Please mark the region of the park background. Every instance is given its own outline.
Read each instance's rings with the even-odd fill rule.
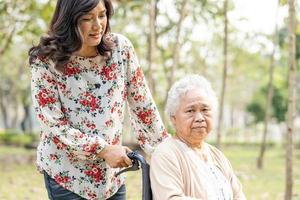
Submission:
[[[292,196],[286,199],[300,199],[300,75],[299,71],[300,61],[300,1],[272,0],[113,0],[115,12],[111,22],[112,32],[122,33],[132,41],[155,101],[167,127],[173,132],[163,111],[167,92],[173,82],[184,75],[191,73],[201,74],[209,79],[218,95],[220,103],[219,115],[214,123],[216,127],[208,140],[212,145],[218,145],[230,160],[244,188],[247,198],[251,200],[271,200],[284,199],[286,188],[292,188]],[[35,169],[35,148],[38,141],[39,126],[33,113],[30,92],[30,69],[27,52],[32,45],[38,43],[40,36],[46,33],[56,2],[55,0],[0,0],[0,200],[42,200],[47,198],[42,177]],[[139,172],[129,172],[127,176],[127,196],[129,200],[141,200],[141,176]],[[125,129],[124,143],[136,149],[136,138],[130,129]],[[295,107],[294,112],[288,112],[288,105],[291,101]],[[287,163],[293,165],[286,169],[288,152],[294,152]],[[295,38],[295,52],[292,45],[291,35]],[[294,30],[290,25],[290,19],[294,19]],[[287,186],[287,181],[293,184]],[[292,66],[297,70],[291,71]]]

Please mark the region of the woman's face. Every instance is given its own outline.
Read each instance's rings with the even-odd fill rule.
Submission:
[[[180,98],[180,102],[178,107],[173,117],[171,117],[172,122],[176,130],[176,135],[181,139],[193,147],[196,147],[202,144],[202,143],[212,129],[212,110],[211,105],[207,98],[197,89],[190,89],[185,95]]]
[[[83,42],[82,47],[79,52],[80,55],[87,56],[92,56],[96,54],[97,53],[96,48],[96,46],[100,44],[101,40],[102,37],[106,29],[107,24],[107,20],[106,9],[104,4],[102,0],[100,0],[97,6],[89,12],[81,17],[79,20],[79,27],[82,39]]]

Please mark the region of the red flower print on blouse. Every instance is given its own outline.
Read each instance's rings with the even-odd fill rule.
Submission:
[[[55,181],[60,184],[64,184],[70,181],[70,177],[66,176],[58,175],[58,174],[54,176]]]
[[[109,119],[111,120],[106,121],[105,123],[106,127],[112,127],[113,125],[113,120]]]
[[[49,63],[49,59],[45,56],[39,56],[37,57],[41,62],[49,64],[47,63]]]
[[[100,72],[101,75],[105,77],[103,78],[106,80],[112,80],[117,78],[116,70],[117,66],[117,64],[115,63],[110,64],[112,65],[106,66],[107,65],[102,66],[102,68]]]
[[[145,135],[144,137],[143,133],[139,133],[138,140],[140,141],[141,145],[144,145],[146,140]]]
[[[87,127],[92,130],[94,130],[96,127],[96,125],[94,124],[87,124]]]
[[[53,104],[57,101],[56,100],[54,97],[54,92],[50,90],[46,89],[42,89],[38,94],[38,101],[40,106],[43,107],[44,107],[49,104]]]
[[[134,99],[135,101],[139,102],[144,100],[144,96],[143,96],[139,94],[135,94]]]
[[[124,51],[122,51],[122,59],[128,61],[130,61],[131,57],[131,52],[129,51],[133,51],[127,46],[125,46],[124,49]]]
[[[138,118],[145,124],[150,125],[152,123],[153,111],[154,110],[150,109],[146,111],[140,111],[138,114]]]
[[[143,78],[144,77],[143,74],[142,70],[139,66],[135,72],[134,76],[131,81],[131,84],[134,84],[136,87],[143,86],[144,83]]]
[[[62,91],[65,91],[66,87],[67,86],[63,83],[59,82],[57,83],[59,87]]]
[[[99,181],[103,180],[103,170],[95,165],[91,165],[86,168],[89,170],[85,170],[84,173],[88,176],[92,178],[93,178],[96,183],[101,182]]]
[[[50,154],[50,159],[53,160],[57,160],[58,158],[56,154]]]
[[[56,80],[52,78],[52,77],[45,73],[46,74],[43,74],[41,78],[45,80],[51,85],[56,85],[57,84]]]
[[[40,114],[38,114],[38,118],[42,121],[46,120],[45,119],[44,115]]]
[[[112,142],[112,145],[115,145],[120,144],[120,137],[118,136],[119,137],[115,137]]]
[[[69,121],[67,118],[63,118],[58,120],[58,124],[62,126],[64,125],[68,125]]]
[[[93,130],[96,128],[96,124],[93,122],[87,119],[84,119],[82,122],[88,129]]]
[[[53,141],[57,147],[57,149],[62,150],[66,148],[67,147],[64,143],[60,142],[60,141],[57,136],[54,136],[53,139]]]
[[[97,149],[98,145],[99,144],[95,143],[93,144],[85,144],[83,147],[85,152],[91,153],[95,153]]]
[[[82,70],[78,67],[73,65],[71,65],[75,63],[71,62],[67,64],[66,63],[64,70],[64,74],[68,76],[68,77],[73,76],[80,73],[81,71]]]
[[[88,195],[91,199],[95,199],[97,197],[95,193],[91,192],[89,192]]]
[[[98,107],[97,103],[97,99],[90,93],[88,92],[86,92],[82,94],[80,98],[81,98],[80,100],[80,104],[81,104],[86,107],[90,107],[92,111],[96,110]]]

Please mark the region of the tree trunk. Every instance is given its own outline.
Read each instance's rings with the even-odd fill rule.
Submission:
[[[9,113],[11,114],[10,119],[11,119],[10,123],[11,122],[9,126],[9,128],[14,129],[16,129],[20,128],[18,126],[19,124],[18,125],[19,118],[18,120],[19,116],[19,113],[18,115],[19,110],[19,106],[17,101],[12,101],[12,108],[13,112]]]
[[[265,109],[264,128],[263,133],[262,140],[260,148],[260,152],[258,157],[257,160],[257,167],[258,169],[262,169],[263,167],[263,163],[264,155],[266,148],[266,141],[268,129],[268,124],[270,115],[270,111],[269,111],[271,107],[273,95],[273,77],[275,65],[275,55],[277,43],[278,28],[277,23],[278,9],[280,1],[278,4],[276,11],[275,24],[275,28],[273,36],[273,46],[274,46],[272,51],[271,58],[269,73],[268,93],[267,94]]]
[[[224,58],[223,69],[222,84],[221,95],[219,113],[218,119],[217,134],[217,139],[216,146],[219,148],[221,148],[221,139],[222,135],[221,132],[223,117],[224,103],[226,87],[227,74],[228,62],[228,21],[227,12],[228,4],[228,0],[224,0],[224,27],[223,54]]]
[[[31,128],[32,130],[30,123],[31,123],[30,114],[30,106],[25,104],[23,104],[24,116],[20,124],[21,128],[21,130],[25,133],[30,133],[31,130],[32,132]]]
[[[7,33],[7,35],[4,39],[5,43],[1,49],[0,50],[0,57],[4,55],[5,52],[8,48],[12,41],[14,35],[16,31],[16,27],[15,25],[9,33]]]
[[[175,41],[175,43],[173,47],[173,51],[172,55],[173,55],[172,61],[173,59],[173,64],[171,68],[170,76],[168,78],[168,87],[167,91],[169,90],[172,85],[174,76],[174,73],[177,68],[179,61],[180,41],[179,43],[180,35],[182,27],[182,23],[184,19],[186,16],[186,10],[187,0],[183,0],[180,12],[180,17],[177,26]]]
[[[149,21],[150,30],[149,37],[149,51],[148,60],[149,58],[148,76],[149,86],[153,96],[156,96],[156,88],[154,79],[153,72],[154,56],[156,49],[156,22],[157,10],[157,6],[158,0],[150,0]]]
[[[4,129],[8,129],[8,116],[5,103],[4,94],[3,90],[0,87],[0,107],[2,119],[4,127]]]
[[[23,132],[26,133],[32,134],[33,132],[33,127],[31,115],[31,103],[30,98],[31,100],[29,93],[30,95],[30,87],[26,88],[27,89],[22,90],[21,102],[24,113],[24,117],[23,117],[21,122],[20,125]]]
[[[171,67],[171,71],[169,72],[169,76],[167,76],[168,85],[167,86],[167,91],[165,96],[163,105],[166,105],[168,91],[169,91],[173,83],[174,73],[177,68],[179,61],[180,42],[179,40],[181,35],[180,35],[182,27],[182,23],[187,14],[186,11],[187,0],[183,0],[181,5],[179,21],[178,20],[177,26],[175,38],[175,41],[172,52],[173,57],[172,58],[173,63]],[[165,122],[165,115],[163,115],[163,119]],[[167,71],[166,68],[165,71]]]
[[[295,0],[288,0],[289,8],[289,64],[288,87],[288,104],[287,127],[287,138],[286,161],[286,175],[285,196],[285,200],[291,200],[293,195],[293,144],[294,122],[295,117],[296,85],[296,43],[295,26],[296,22],[295,17]]]

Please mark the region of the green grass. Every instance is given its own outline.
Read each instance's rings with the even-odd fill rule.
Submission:
[[[224,147],[223,151],[232,163],[234,169],[243,185],[244,191],[248,200],[278,200],[283,199],[285,183],[285,150],[277,146],[272,147],[267,150],[265,155],[264,168],[263,170],[256,170],[256,159],[259,149],[255,146],[243,146],[231,145]],[[32,156],[36,152],[32,150],[28,151],[21,148],[11,147],[0,147],[0,200],[42,200],[47,199],[47,196],[42,177],[36,170],[34,164],[19,163],[15,164],[11,163],[10,158],[27,155]],[[129,172],[127,175],[127,200],[141,200],[141,172]],[[299,149],[295,149],[294,170],[294,200],[300,199],[300,153]],[[8,162],[3,162],[4,160]]]
[[[268,148],[265,154],[264,167],[261,171],[256,168],[256,160],[259,150],[258,148],[244,146],[243,148],[235,146],[236,147],[227,147],[224,152],[231,162],[239,178],[243,185],[244,191],[248,199],[252,200],[263,199],[268,199],[272,200],[283,199],[284,195],[285,181],[285,149],[277,147]],[[300,199],[300,173],[299,169],[300,163],[300,154],[299,149],[295,149],[294,154],[294,195],[294,199]]]

